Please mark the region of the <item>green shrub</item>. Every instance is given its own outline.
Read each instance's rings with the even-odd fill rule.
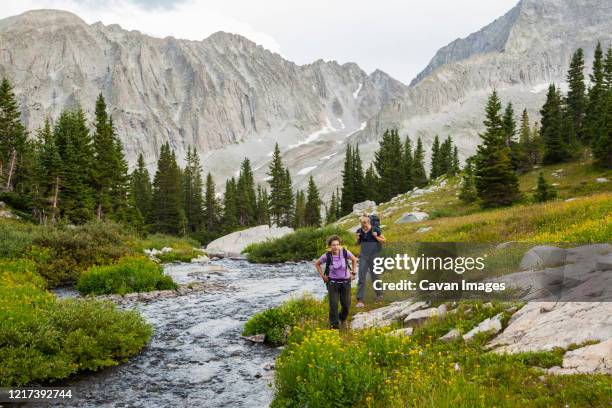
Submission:
[[[190,262],[194,258],[201,256],[204,253],[195,249],[190,249],[188,250],[174,250],[170,252],[163,253],[156,256],[162,263],[181,262]]]
[[[248,261],[256,263],[274,263],[290,261],[307,260],[311,260],[318,257],[327,250],[326,239],[331,235],[339,235],[346,244],[354,241],[353,234],[338,227],[325,227],[323,228],[309,228],[299,229],[292,233],[279,238],[260,243],[252,244],[245,248],[243,252],[248,253]]]
[[[346,407],[358,405],[368,395],[377,393],[384,383],[384,372],[378,364],[376,355],[365,347],[352,347],[351,343],[341,337],[337,330],[314,330],[298,346],[287,348],[277,360],[275,373],[276,395],[271,407]],[[389,341],[400,344],[403,338],[380,335],[376,337],[382,345]]]
[[[128,244],[134,237],[125,233],[124,228],[117,224],[109,223],[95,222],[78,226],[42,226],[35,232],[30,257],[36,261],[39,273],[45,278],[51,287],[61,284],[75,283],[79,278],[81,272],[93,265],[101,265],[110,263],[133,251]]]
[[[33,231],[36,227],[32,225],[21,222],[3,219],[0,219],[0,258],[14,258],[22,256],[28,249],[32,243],[33,237]]]
[[[543,373],[541,367],[560,365],[565,350],[511,354],[492,353],[485,345],[492,335],[483,333],[467,343],[461,338],[447,343],[436,339],[455,326],[464,333],[486,317],[497,313],[507,305],[496,303],[486,306],[477,302],[459,303],[459,310],[440,319],[435,319],[415,328],[412,336],[397,336],[390,333],[391,328],[341,331],[305,328],[303,337],[291,336],[287,347],[277,360],[275,375],[276,395],[271,407],[328,407],[351,406],[386,407],[462,407],[466,408],[490,406],[507,407],[604,406],[608,403],[612,377],[605,375],[570,375],[558,376]]]
[[[45,289],[45,280],[36,272],[36,264],[32,261],[24,259],[20,259],[18,260],[0,260],[0,287],[12,287],[24,285],[37,289]]]
[[[176,286],[170,277],[163,274],[163,268],[156,263],[142,256],[124,257],[113,264],[101,266],[93,266],[81,275],[77,285],[79,292],[83,294],[92,294],[96,295],[107,294],[122,294],[134,292],[144,292],[156,290],[174,289]]]
[[[276,346],[285,344],[293,327],[309,319],[312,319],[325,313],[323,304],[308,294],[301,297],[289,300],[277,307],[268,309],[253,316],[246,323],[243,331],[243,335],[265,334],[265,339],[266,343]]]
[[[112,303],[87,300],[59,300],[52,294],[42,289],[44,281],[36,272],[32,261],[0,262],[0,339],[0,387],[22,386],[36,382],[53,382],[83,370],[94,370],[115,365],[140,351],[145,345],[152,333],[151,327],[134,311],[119,311]]]

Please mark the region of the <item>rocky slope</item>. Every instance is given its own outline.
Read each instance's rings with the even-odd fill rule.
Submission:
[[[409,88],[401,97],[390,102],[374,117],[369,120],[366,128],[352,137],[362,143],[374,140],[387,128],[396,127],[412,138],[423,137],[426,147],[430,146],[436,132],[443,136],[452,134],[464,156],[473,152],[478,141],[477,132],[481,129],[483,107],[488,95],[494,88],[498,90],[503,101],[513,103],[518,114],[523,108],[527,108],[533,120],[537,119],[549,83],[554,82],[563,86],[572,53],[581,46],[584,50],[589,71],[596,42],[600,40],[605,47],[612,41],[612,3],[606,0],[521,0],[513,9],[487,26],[463,39],[457,39],[439,50],[425,69],[414,79]]]
[[[454,136],[463,159],[474,151],[482,124],[482,110],[488,94],[496,87],[504,101],[512,101],[518,113],[525,106],[536,120],[549,82],[563,83],[571,55],[577,47],[584,47],[589,70],[595,43],[609,44],[612,40],[612,4],[606,0],[521,0],[512,10],[479,31],[442,47],[408,88],[379,70],[368,75],[355,64],[318,61],[300,67],[240,36],[219,32],[201,41],[153,38],[115,25],[87,24],[71,13],[48,10],[32,11],[0,21],[0,74],[13,80],[23,108],[23,118],[31,131],[39,126],[46,114],[55,119],[63,107],[79,102],[91,112],[96,95],[101,91],[107,99],[131,164],[141,151],[153,170],[159,146],[168,140],[181,160],[189,144],[195,146],[202,156],[205,171],[212,171],[220,188],[226,177],[236,174],[238,163],[247,155],[253,162],[256,180],[263,182],[274,143],[279,142],[284,160],[292,172],[295,188],[303,188],[312,173],[326,199],[339,183],[346,141],[360,142],[364,164],[372,158],[379,137],[386,128],[396,127],[414,139],[421,136],[428,150],[435,134]]]
[[[201,41],[180,40],[170,37],[161,39],[126,30],[116,25],[87,24],[74,14],[52,10],[39,10],[0,20],[0,76],[11,78],[23,108],[23,119],[30,130],[36,129],[47,115],[55,119],[64,107],[80,103],[91,114],[97,94],[102,92],[107,100],[130,163],[142,152],[153,168],[160,144],[169,141],[181,160],[188,146],[195,146],[204,158],[205,170],[213,170],[219,183],[234,173],[243,157],[248,156],[259,166],[267,162],[276,140],[288,157],[301,156],[299,161],[288,161],[298,183],[306,177],[308,157],[318,153],[312,149],[328,139],[316,160],[340,150],[339,140],[359,128],[386,103],[405,90],[406,86],[380,71],[368,75],[355,64],[318,61],[301,67],[238,35],[219,32]],[[255,175],[265,177],[263,169]]]

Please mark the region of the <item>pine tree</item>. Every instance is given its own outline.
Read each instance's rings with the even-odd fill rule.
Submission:
[[[336,211],[337,209],[336,215],[336,219],[338,219],[342,218],[343,212],[342,214],[342,209],[340,204],[341,202],[341,192],[339,188],[337,186],[336,191],[336,198],[337,202]]]
[[[226,181],[226,185],[225,190],[223,204],[223,221],[222,230],[228,233],[234,231],[239,226],[238,217],[237,188],[236,180],[232,177]]]
[[[485,131],[481,136],[482,144],[478,146],[476,159],[475,180],[476,188],[483,207],[491,207],[509,205],[521,198],[518,186],[518,179],[512,167],[509,155],[509,149],[505,143],[505,131],[503,121],[500,115],[501,107],[496,91],[492,92],[485,109],[486,117],[484,121]]]
[[[183,204],[183,196],[181,179],[182,177],[180,169],[177,164],[175,154],[171,149],[169,144],[165,143],[161,147],[158,161],[157,170],[154,177],[153,186],[153,229],[157,232],[172,234],[180,234],[186,232],[186,221]]]
[[[422,142],[420,137],[419,139],[418,137],[417,144],[413,158],[414,167],[413,168],[413,174],[415,186],[419,187],[423,187],[427,185],[428,181],[424,165],[424,151]]]
[[[445,140],[440,146],[439,153],[439,176],[452,174],[453,162],[453,145],[451,136],[448,136]]]
[[[514,140],[514,137],[516,133],[516,122],[514,116],[514,110],[512,104],[508,103],[504,111],[502,120],[503,124],[504,140],[507,147],[511,147]]]
[[[95,107],[95,120],[94,124],[95,130],[93,134],[93,149],[94,153],[93,170],[93,177],[95,185],[96,195],[96,214],[98,219],[102,219],[103,215],[109,214],[112,210],[111,198],[115,164],[113,140],[111,134],[105,101],[101,93],[99,95]]]
[[[401,185],[402,191],[407,191],[411,190],[414,186],[414,166],[412,148],[410,138],[406,136],[404,143],[402,170],[403,172],[402,177],[402,181]],[[375,173],[372,173],[371,177]]]
[[[301,228],[306,226],[306,199],[303,190],[297,190],[295,196],[295,210],[293,222],[293,229]]]
[[[450,175],[454,176],[458,174],[460,171],[460,165],[459,158],[458,147],[455,145],[453,149],[452,161],[451,166],[451,171]]]
[[[361,202],[365,200],[364,185],[364,174],[358,145],[355,145],[353,152],[353,161],[352,159],[353,169],[352,173],[353,175],[353,193],[355,202]]]
[[[431,152],[430,174],[429,176],[431,180],[435,179],[441,175],[441,167],[440,144],[438,135],[436,135],[433,142]]]
[[[541,134],[538,122],[535,122],[532,128],[531,135],[531,142],[528,151],[528,155],[531,162],[534,165],[541,163],[544,152],[544,144],[542,140]]]
[[[25,147],[27,135],[25,129],[20,120],[21,115],[17,104],[13,88],[9,81],[5,77],[0,84],[0,188],[9,191],[13,190],[15,183],[15,175],[18,170],[17,162]]]
[[[551,84],[548,91],[546,101],[541,110],[541,134],[544,145],[544,153],[543,162],[548,164],[551,163],[558,163],[567,160],[570,156],[568,145],[564,139],[563,128],[563,114],[561,104],[561,97],[554,84]]]
[[[583,126],[586,107],[586,92],[584,78],[584,51],[580,48],[573,54],[567,76],[567,80],[569,88],[566,100],[566,104],[570,113],[572,120],[572,125],[578,140],[583,140],[585,136]]]
[[[612,48],[608,48],[604,65],[604,107],[603,116],[601,121],[602,123],[592,142],[592,148],[595,164],[604,168],[612,168]]]
[[[318,190],[316,185],[312,176],[310,177],[308,185],[305,212],[305,224],[308,226],[319,227],[321,223],[321,215],[320,210],[321,202]]]
[[[58,199],[61,204],[61,215],[71,223],[83,223],[90,220],[94,217],[95,197],[93,174],[93,167],[94,155],[91,136],[88,129],[84,113],[78,105],[74,110],[62,112],[54,129],[54,136],[55,144],[61,160],[61,179],[59,185],[60,195]]]
[[[605,78],[603,54],[601,43],[598,43],[595,50],[592,72],[590,75],[590,88],[588,92],[588,101],[584,119],[584,141],[591,144],[595,141],[603,126],[602,120],[604,116],[605,104]]]
[[[513,144],[513,148],[511,148],[511,160],[514,168],[519,172],[523,172],[529,169],[533,163],[531,163],[529,156],[529,152],[532,147],[531,146],[532,141],[530,125],[530,121],[527,109],[523,109],[519,131],[519,139],[517,143]]]
[[[184,198],[183,202],[185,215],[187,220],[187,228],[192,233],[199,231],[203,228],[204,220],[203,182],[202,177],[202,168],[199,157],[196,151],[189,146],[187,151],[186,164],[183,174],[183,194]]]
[[[93,166],[91,171],[95,193],[96,218],[100,219],[109,217],[119,221],[125,221],[128,216],[128,167],[123,153],[123,149],[115,130],[112,119],[107,112],[107,107],[103,97],[100,93],[96,101],[95,110],[94,132],[92,136],[93,158]]]
[[[379,182],[377,190],[380,201],[386,201],[398,194],[402,193],[400,181],[403,175],[403,168],[402,145],[397,130],[386,130],[379,144],[379,149],[375,152],[374,159],[374,165],[379,176]]]
[[[251,226],[256,224],[256,219],[257,199],[253,174],[251,168],[249,159],[245,158],[242,163],[237,184],[238,222],[243,226]]]
[[[325,224],[330,224],[336,221],[337,220],[338,204],[335,192],[332,192],[332,195],[330,201],[329,206],[326,207],[326,217]]]
[[[364,187],[365,185],[364,193],[365,199],[373,201],[379,204],[380,200],[377,189],[380,183],[380,181],[373,166],[373,163],[370,163],[370,165],[366,171],[364,178]]]
[[[350,213],[354,204],[356,203],[355,199],[354,182],[355,179],[354,172],[355,167],[353,163],[354,155],[350,144],[347,144],[345,157],[344,168],[342,172],[342,192],[341,203],[340,205],[342,214]]]
[[[131,194],[134,200],[135,205],[145,221],[151,223],[153,218],[152,209],[152,186],[150,176],[145,164],[142,152],[138,157],[136,167],[131,175]]]
[[[608,92],[612,89],[612,47],[609,47],[607,50],[605,59],[604,64],[604,87],[607,92]]]
[[[294,197],[292,187],[292,182],[289,170],[287,167],[285,170],[285,176],[283,179],[283,205],[284,209],[282,226],[290,226],[293,224],[294,206]]]
[[[60,212],[59,204],[60,180],[62,177],[62,162],[55,140],[49,119],[46,117],[43,129],[39,131],[38,136],[40,140],[40,150],[39,157],[41,169],[41,185],[42,193],[46,198],[46,203],[42,206],[41,222],[48,220],[53,224],[58,220]]]
[[[270,225],[269,206],[269,202],[267,190],[258,185],[257,190],[257,221],[258,225]]]
[[[286,223],[289,201],[287,195],[287,186],[286,173],[281,160],[279,147],[277,142],[274,150],[272,160],[269,166],[269,172],[266,174],[269,176],[270,192],[270,218],[272,223],[278,226],[290,225]]]
[[[221,212],[220,205],[216,197],[214,179],[209,171],[206,178],[206,186],[204,204],[204,217],[203,221],[205,229],[210,232],[217,232],[221,229],[219,224],[220,222],[220,214]]]
[[[464,172],[462,179],[462,183],[459,196],[459,199],[465,202],[470,203],[475,201],[479,198],[476,190],[474,176],[473,172],[472,161],[468,160],[465,165]]]
[[[537,187],[536,192],[534,196],[535,201],[540,202],[544,202],[555,198],[557,194],[555,190],[545,179],[542,171],[540,171],[537,183]]]

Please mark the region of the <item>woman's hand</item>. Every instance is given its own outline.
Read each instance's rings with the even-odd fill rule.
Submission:
[[[327,283],[329,281],[329,277],[325,275],[323,275],[322,278],[325,283]]]

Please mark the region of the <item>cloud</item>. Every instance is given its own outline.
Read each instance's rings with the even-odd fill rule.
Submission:
[[[91,0],[23,0],[19,2],[10,3],[0,11],[0,17],[6,17],[34,9],[58,9],[70,11],[76,14],[89,24],[100,21],[105,24],[118,24],[127,30],[137,30],[149,35],[157,37],[172,36],[176,38],[195,40],[201,40],[218,31],[224,31],[239,34],[274,52],[280,53],[280,46],[273,36],[255,29],[246,21],[237,19],[210,7],[208,3],[194,0],[108,0],[103,2]]]
[[[438,49],[456,38],[463,37],[480,29],[508,11],[519,0],[430,0],[426,1],[406,0],[296,0],[96,0],[21,0],[4,2],[0,11],[0,17],[10,16],[31,9],[54,8],[72,11],[90,24],[100,20],[105,24],[118,24],[127,29],[134,29],[156,37],[172,36],[192,40],[201,40],[217,31],[237,33],[299,64],[307,64],[318,59],[335,60],[341,63],[355,62],[367,72],[379,69],[408,84],[428,63]]]

